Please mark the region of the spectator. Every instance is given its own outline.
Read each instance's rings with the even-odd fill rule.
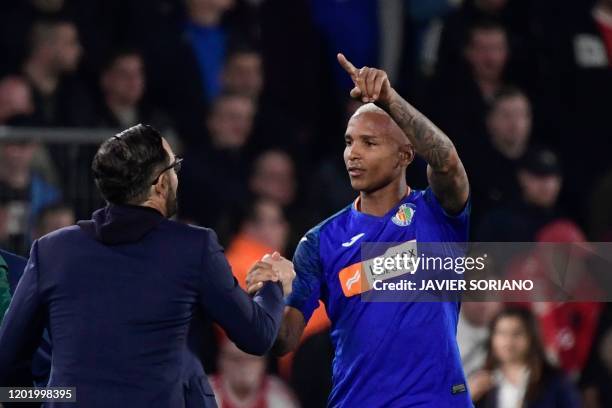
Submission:
[[[339,89],[350,89],[351,83],[337,63],[335,57],[336,53],[341,50],[358,66],[379,66],[379,50],[381,34],[381,28],[377,19],[379,2],[367,0],[350,0],[342,2],[331,2],[324,0],[311,1],[310,7],[314,24],[326,46],[326,61],[333,73],[335,86]]]
[[[276,150],[270,150],[263,153],[256,158],[254,162],[253,171],[249,180],[249,186],[251,191],[258,195],[269,199],[284,207],[291,205],[294,201],[296,193],[296,185],[294,164],[292,159],[287,153]]]
[[[32,142],[9,142],[0,145],[0,206],[6,214],[6,233],[9,241],[6,248],[22,255],[28,255],[31,240],[30,234],[34,221],[44,206],[60,199],[60,191],[55,187],[51,185],[39,174],[32,170],[32,160],[38,145]]]
[[[284,255],[288,245],[289,235],[289,225],[286,219],[282,208],[278,203],[267,198],[257,198],[244,209],[241,213],[245,215],[245,219],[238,234],[233,239],[227,249],[226,254],[234,275],[241,286],[246,290],[245,282],[247,273],[251,266],[265,255],[277,251]],[[328,327],[330,323],[324,307],[319,307],[313,314],[304,331],[303,340],[321,330]],[[288,378],[291,370],[293,353],[289,353],[278,360],[278,370],[283,378]]]
[[[489,329],[490,322],[501,309],[502,304],[498,302],[463,302],[461,308],[457,333],[457,341],[459,346],[463,367],[467,377],[484,367],[487,352],[486,347],[486,343],[490,334]]]
[[[13,72],[19,69],[19,63],[23,60],[27,44],[28,31],[32,22],[36,20],[53,18],[66,11],[66,0],[26,0],[17,2],[6,2],[6,9],[0,9],[1,20],[0,25],[0,52],[3,57],[0,63],[0,72]]]
[[[497,93],[492,103],[491,109],[487,119],[487,127],[490,137],[491,146],[506,159],[516,160],[522,157],[526,150],[529,139],[531,128],[531,111],[529,99],[523,92],[516,88],[506,88]]]
[[[98,126],[114,128],[127,128],[140,123],[147,123],[153,125],[168,137],[168,133],[173,133],[168,120],[163,114],[144,103],[143,98],[146,87],[145,71],[143,58],[137,50],[129,49],[123,49],[115,52],[108,60],[102,71],[100,79],[100,87],[102,91],[103,104],[98,115]]]
[[[463,42],[468,34],[469,28],[479,21],[488,20],[496,20],[503,26],[508,35],[509,45],[512,51],[515,61],[525,64],[528,53],[528,11],[525,5],[521,2],[510,0],[465,0],[460,8],[451,13],[445,20],[439,43],[437,66],[438,72],[442,74],[450,74],[461,61],[462,57]],[[512,71],[523,70],[527,69],[516,63]]]
[[[262,153],[254,160],[253,169],[249,181],[249,186],[252,193],[269,200],[286,209],[291,219],[295,220],[293,225],[298,226],[297,230],[303,230],[302,223],[309,221],[303,209],[296,206],[296,184],[294,162],[288,154],[279,150],[269,150]],[[330,324],[324,307],[320,307],[315,310],[306,327],[302,336],[302,340],[326,327]],[[293,353],[288,353],[279,360],[279,371],[284,377],[288,378],[293,357]],[[291,244],[295,241],[296,237],[291,236]]]
[[[187,151],[185,159],[185,170],[182,175],[179,197],[181,202],[180,217],[194,222],[198,224],[215,228],[222,242],[228,243],[227,233],[232,215],[237,209],[244,206],[247,193],[248,155],[247,144],[251,135],[255,110],[254,102],[246,96],[227,94],[223,94],[216,99],[206,120],[210,140],[201,142],[198,148],[191,148]]]
[[[510,308],[501,312],[492,320],[490,328],[491,334],[488,341],[485,369],[474,374],[468,380],[470,391],[477,408],[515,407],[522,406],[531,408],[550,407],[580,407],[580,402],[576,391],[571,383],[556,369],[548,363],[542,346],[534,317],[527,309]]]
[[[482,97],[485,101],[490,101],[498,89],[502,86],[504,71],[508,60],[509,54],[507,34],[503,27],[493,22],[471,26],[469,39],[464,50],[464,55],[471,69],[471,74],[479,90]]]
[[[207,121],[207,127],[209,131],[210,141],[214,148],[236,150],[245,147],[251,135],[256,107],[253,101],[249,98],[241,95],[233,94],[225,94],[218,98],[215,102],[212,108],[212,112]]]
[[[476,240],[483,242],[531,242],[535,240],[537,231],[550,222],[560,217],[561,212],[558,206],[558,198],[563,180],[559,160],[556,154],[547,148],[534,148],[525,154],[524,158],[520,161],[517,174],[520,194],[507,204],[484,215],[476,232]]]
[[[6,124],[7,120],[20,115],[29,115],[33,113],[33,105],[31,91],[29,84],[21,77],[12,75],[1,79],[0,82],[0,125]]]
[[[262,58],[260,53],[254,49],[245,47],[236,49],[230,52],[226,59],[221,76],[223,91],[247,96],[252,98],[257,103],[263,89],[263,73]]]
[[[294,397],[289,389],[280,379],[266,373],[266,358],[248,354],[238,349],[231,341],[224,339],[218,359],[218,374],[210,378],[218,405],[225,408],[258,408],[262,407],[277,408],[287,408],[298,407]]]
[[[470,26],[463,50],[463,64],[454,64],[452,75],[437,75],[431,82],[425,102],[425,108],[444,131],[450,135],[460,153],[476,152],[481,145],[486,133],[484,119],[489,106],[495,95],[506,83],[506,69],[509,56],[508,40],[505,28],[496,21],[485,20],[477,22]]]
[[[37,217],[33,233],[33,239],[37,239],[61,228],[67,227],[75,224],[76,218],[73,209],[67,205],[62,203],[56,203],[43,207]]]
[[[283,213],[282,207],[277,203],[268,199],[259,198],[252,201],[243,212],[245,218],[237,235],[228,247],[226,254],[234,275],[241,286],[246,290],[246,275],[251,266],[268,254],[276,251],[283,254],[286,248],[289,230],[289,225]]]
[[[566,219],[559,219],[547,224],[537,232],[536,241],[544,243],[558,243],[566,245],[537,245],[529,253],[518,256],[513,260],[509,269],[512,274],[507,277],[515,280],[530,279],[537,283],[537,290],[530,298],[531,302],[524,305],[532,310],[538,321],[544,347],[548,357],[556,365],[572,380],[577,380],[585,365],[593,344],[602,305],[596,302],[604,297],[598,286],[602,284],[596,280],[595,266],[589,250],[580,250],[586,243],[586,236],[575,223]],[[561,294],[572,301],[567,302],[551,301],[559,298]],[[564,276],[560,282],[555,279],[559,276]]]
[[[516,174],[518,167],[518,163],[527,149],[531,136],[532,122],[530,101],[524,92],[517,88],[511,87],[506,87],[499,90],[491,103],[486,119],[487,140],[482,140],[482,148],[467,151],[465,156],[467,170],[471,177],[473,196],[474,213],[481,215],[492,209],[510,201],[520,193]],[[478,142],[472,143],[475,147]]]
[[[261,53],[255,48],[243,45],[235,47],[229,51],[221,75],[222,88],[224,92],[247,96],[253,99],[257,107],[253,134],[262,148],[279,147],[289,149],[298,150],[305,145],[303,134],[307,133],[306,124],[295,116],[295,106],[283,106],[278,100],[270,98],[269,94],[264,91],[264,81],[263,62]]]
[[[581,377],[580,381],[585,403],[585,408],[600,408],[612,406],[612,397],[610,394],[610,384],[612,384],[612,303],[606,303],[601,317],[597,335],[590,352],[589,362]]]
[[[294,0],[290,2],[283,0],[267,0],[262,2],[258,10],[259,14],[261,41],[260,46],[264,69],[264,81],[265,87],[262,97],[262,116],[269,117],[265,110],[272,104],[279,113],[273,112],[274,116],[265,122],[266,128],[262,134],[268,136],[269,126],[273,126],[275,131],[271,135],[273,140],[285,143],[276,145],[287,148],[286,142],[297,145],[301,156],[306,156],[307,149],[326,150],[320,147],[329,139],[325,137],[330,129],[322,122],[326,120],[335,125],[341,117],[335,116],[336,110],[334,90],[326,75],[329,60],[325,61],[320,48],[321,39],[313,23],[312,0]],[[311,92],[302,92],[297,98],[295,88],[286,85],[294,82],[295,78],[300,78],[301,87]],[[292,50],[299,43],[299,52],[293,52],[291,58],[286,57],[287,50]],[[345,122],[336,126],[343,127]]]
[[[549,31],[545,41],[557,45],[550,51],[554,54],[548,62],[550,75],[546,77],[549,93],[546,119],[561,126],[562,136],[557,142],[564,158],[583,157],[588,158],[588,165],[574,166],[568,174],[568,183],[574,187],[565,192],[563,199],[565,205],[575,213],[581,216],[580,222],[589,216],[588,209],[583,200],[576,200],[575,196],[584,196],[590,193],[604,175],[612,169],[608,153],[610,144],[610,118],[608,106],[612,92],[612,2],[608,0],[599,0],[589,7],[577,5],[562,13],[559,30]],[[580,143],[576,143],[576,136],[580,136]]]
[[[49,126],[84,126],[91,125],[93,121],[93,111],[90,96],[83,84],[73,75],[77,69],[82,52],[76,27],[71,21],[65,20],[37,21],[31,28],[29,54],[23,66],[23,72],[31,84],[33,90],[36,122],[40,125]]]
[[[428,78],[433,75],[438,58],[438,54],[440,39],[444,25],[443,20],[454,10],[461,6],[460,2],[453,0],[436,0],[425,2],[417,0],[408,0],[406,3],[407,12],[410,19],[410,34],[413,39],[410,44],[412,47],[407,50],[408,58],[412,57],[412,61],[408,61],[411,74],[417,77],[413,87],[418,87],[419,79]]]
[[[185,34],[196,58],[200,73],[205,98],[209,101],[214,100],[222,90],[220,81],[223,64],[226,55],[228,40],[228,34],[221,21],[224,14],[234,6],[234,0],[186,0],[188,20],[185,26]]]

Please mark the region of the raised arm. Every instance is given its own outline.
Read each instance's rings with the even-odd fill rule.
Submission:
[[[357,70],[342,54],[338,54],[338,60],[341,65],[350,75],[355,85],[349,94],[354,98],[366,103],[372,102],[387,112],[398,125],[406,135],[416,151],[428,164],[427,173],[430,186],[444,209],[451,214],[460,212],[466,204],[469,194],[469,185],[467,175],[453,143],[443,132],[426,117],[398,94],[391,86],[386,73],[382,70],[366,67]]]

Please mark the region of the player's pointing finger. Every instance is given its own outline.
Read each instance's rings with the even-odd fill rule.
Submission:
[[[353,77],[354,77],[358,74],[358,70],[355,67],[342,53],[338,53],[337,56],[338,61],[343,68]]]

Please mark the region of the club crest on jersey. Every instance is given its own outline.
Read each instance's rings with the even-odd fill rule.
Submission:
[[[393,223],[399,226],[409,226],[412,222],[416,210],[414,204],[410,203],[406,203],[401,205],[398,209],[396,213],[391,219]]]

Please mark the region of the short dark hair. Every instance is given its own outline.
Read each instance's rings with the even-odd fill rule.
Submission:
[[[156,171],[169,164],[169,156],[163,146],[161,134],[151,126],[138,124],[110,138],[101,145],[93,159],[92,168],[97,187],[105,200],[110,203],[117,204],[138,204],[146,200],[149,194],[149,190]]]
[[[262,57],[261,50],[256,47],[249,44],[242,44],[238,45],[235,45],[227,51],[227,55],[225,59],[225,65],[234,57],[239,55],[248,54],[255,54]]]
[[[124,46],[111,51],[105,58],[100,71],[101,73],[105,73],[112,69],[119,59],[127,57],[135,56],[144,61],[143,55],[137,48],[130,46]]]
[[[464,42],[464,47],[469,46],[473,38],[475,32],[480,31],[499,31],[507,34],[506,28],[501,21],[495,18],[483,18],[485,17],[477,19],[470,24],[465,32],[463,40]]]
[[[505,85],[496,91],[491,101],[488,105],[487,115],[493,112],[500,102],[510,98],[518,97],[522,97],[526,99],[531,106],[531,102],[528,95],[523,90],[516,86],[512,85]]]
[[[71,25],[77,29],[76,25],[74,21],[64,16],[59,16],[57,17],[52,17],[42,18],[33,22],[30,27],[27,40],[29,53],[31,53],[37,49],[42,44],[52,39],[56,29],[60,26],[65,25]]]
[[[58,213],[64,212],[68,212],[74,215],[74,209],[66,203],[61,201],[57,201],[59,202],[54,202],[48,205],[44,206],[36,216],[35,226],[37,229],[41,229],[47,216]]]
[[[226,100],[237,99],[242,99],[248,101],[249,103],[253,103],[253,99],[245,95],[237,92],[228,91],[224,91],[218,95],[210,104],[207,108],[206,113],[206,117],[211,117],[215,112],[215,111],[222,102]]]

